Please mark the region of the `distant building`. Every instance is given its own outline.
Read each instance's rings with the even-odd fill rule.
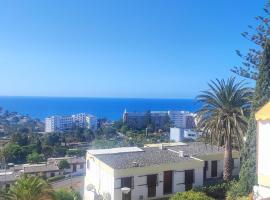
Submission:
[[[48,164],[53,164],[59,166],[59,164],[61,160],[65,160],[69,163],[70,167],[68,169],[64,169],[64,172],[67,173],[74,173],[79,175],[80,174],[85,174],[85,159],[81,157],[58,157],[56,158],[48,158],[47,161]]]
[[[52,116],[45,119],[45,132],[63,132],[69,130],[73,127],[75,126],[78,127],[85,128],[93,130],[96,130],[97,126],[97,118],[94,116],[89,114],[81,113],[79,114],[77,114],[69,116]]]
[[[43,177],[48,178],[56,176],[62,175],[63,171],[59,169],[57,165],[53,164],[49,164],[45,163],[47,164],[24,164],[23,166],[23,170],[22,170],[24,174],[26,174]]]
[[[185,139],[189,139],[196,140],[198,137],[198,133],[190,129],[176,128],[170,128],[170,141],[179,142],[181,142],[185,140]]]
[[[181,192],[189,190],[195,187],[201,186],[208,182],[220,179],[223,175],[223,166],[224,148],[196,142],[194,143],[178,143],[156,144],[148,145],[142,148],[134,147],[127,147],[107,149],[92,150],[88,150],[86,156],[86,173],[84,187],[84,200],[94,200],[96,196],[102,195],[104,199],[117,200],[132,200],[159,199],[168,198],[177,192]],[[234,166],[232,174],[238,176],[240,168],[239,152],[233,151]]]
[[[170,122],[171,126],[174,127],[180,128],[191,129],[195,127],[195,114],[190,112],[184,111],[160,111],[138,112],[127,112],[126,109],[123,115],[123,122],[129,126],[129,127],[141,129],[142,128],[146,128],[147,124],[151,123],[156,129],[160,128],[164,128],[164,126]]]
[[[158,111],[138,112],[127,112],[125,109],[125,111],[123,114],[123,122],[130,127],[135,129],[139,129],[146,128],[148,124],[149,125],[151,124],[152,125],[154,129],[160,129],[164,128],[165,124],[168,123],[169,123],[169,119],[168,112],[166,111]]]
[[[181,128],[190,129],[195,127],[195,114],[187,111],[168,111],[169,116],[172,123],[173,127]]]

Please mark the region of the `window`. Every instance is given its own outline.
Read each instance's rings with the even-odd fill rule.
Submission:
[[[212,161],[211,164],[211,176],[213,177],[217,177],[217,161]]]
[[[133,177],[123,177],[125,178],[121,178],[121,188],[126,187],[130,188],[134,188]]]
[[[90,163],[88,159],[87,162],[87,169],[90,170]]]
[[[157,178],[157,174],[153,174],[155,175],[147,175],[147,179],[148,193],[148,197],[155,197],[156,195]]]
[[[193,186],[194,180],[194,170],[185,170],[185,191],[191,190]]]
[[[51,177],[54,177],[55,175],[55,173],[53,171],[51,174]]]
[[[121,178],[121,188],[125,187],[130,188],[132,188],[130,189],[134,188],[134,181],[133,177],[123,177],[125,178]],[[127,194],[122,193],[122,200],[131,200],[131,191]]]
[[[84,165],[85,164],[80,164],[80,169],[83,169]]]
[[[165,194],[171,194],[172,192],[172,171],[164,171],[164,177],[163,192]]]

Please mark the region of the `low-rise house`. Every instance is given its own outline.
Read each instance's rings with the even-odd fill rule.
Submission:
[[[270,163],[269,159],[270,145],[269,146],[270,138],[270,102],[269,102],[257,112],[255,116],[257,121],[257,179],[258,185],[254,186],[254,199],[257,200],[266,199],[270,199]]]
[[[15,183],[19,177],[20,177],[21,173],[17,173],[13,171],[9,171],[1,170],[0,173],[0,189],[7,189],[9,188],[11,184]]]
[[[201,186],[209,179],[217,179],[222,177],[224,149],[202,143],[176,143],[148,145],[142,148],[134,147],[128,147],[108,149],[88,150],[86,157],[86,171],[84,196],[85,200],[93,200],[95,196],[100,195],[112,200],[132,200],[155,199],[171,196],[174,193],[189,190],[197,186]],[[234,165],[234,175],[238,175],[239,171],[239,152],[233,151]]]
[[[58,166],[54,164],[24,164],[23,167],[22,172],[25,174],[33,175],[48,178],[56,176],[62,175],[62,170],[60,170]]]
[[[65,160],[69,163],[70,167],[68,169],[64,169],[64,172],[67,173],[85,174],[85,163],[86,163],[84,158],[80,157],[60,157],[56,158],[48,158],[47,163],[49,164],[53,164],[59,166],[59,164],[61,160]]]

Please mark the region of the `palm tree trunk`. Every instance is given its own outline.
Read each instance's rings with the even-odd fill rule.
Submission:
[[[233,165],[232,150],[231,138],[230,136],[226,139],[225,143],[225,147],[224,160],[224,168],[223,179],[226,181],[233,179],[232,178]]]

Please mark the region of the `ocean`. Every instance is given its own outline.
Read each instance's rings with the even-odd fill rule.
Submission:
[[[194,112],[201,106],[193,99],[153,99],[131,98],[77,98],[55,97],[0,97],[0,107],[6,110],[11,111],[15,111],[22,114],[30,116],[30,117],[37,118],[43,121],[46,117],[54,115],[68,115],[83,112],[92,114],[100,118],[106,118],[112,120],[117,120],[121,118],[123,113],[126,108],[127,111],[134,112],[132,111],[140,112],[150,110],[162,111],[173,110],[182,110]]]

